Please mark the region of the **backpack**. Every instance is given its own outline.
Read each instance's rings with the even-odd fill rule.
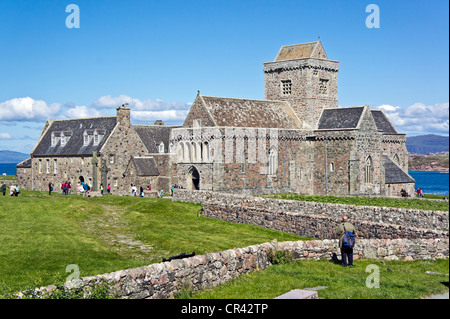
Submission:
[[[355,236],[352,232],[348,231],[346,231],[345,226],[346,225],[342,224],[344,229],[344,234],[342,242],[343,247],[352,248],[355,246]]]

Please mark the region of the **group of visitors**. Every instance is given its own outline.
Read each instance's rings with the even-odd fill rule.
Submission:
[[[136,185],[131,184],[131,196],[135,197],[139,196],[140,197],[144,197],[144,190],[143,186],[140,186],[139,189],[139,193],[138,195],[138,190],[136,186]],[[162,190],[160,190],[159,195],[160,198],[162,198],[164,194],[164,191]],[[146,189],[150,191],[152,190],[151,185],[148,185]]]
[[[420,188],[418,188],[416,192],[417,193],[417,197],[422,198],[423,198],[424,194],[422,189]]]
[[[10,196],[17,196],[21,193],[20,192],[18,184],[12,184],[10,187]],[[5,196],[6,194],[7,187],[5,183],[4,182],[0,188],[0,192]]]

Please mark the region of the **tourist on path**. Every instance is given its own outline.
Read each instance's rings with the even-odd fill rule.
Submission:
[[[6,191],[7,187],[5,183],[3,183],[0,189],[0,192],[4,194],[2,195],[5,196]]]
[[[53,185],[50,181],[48,185],[49,195],[51,195],[51,193],[53,190]]]
[[[343,238],[346,231],[353,233],[356,237],[356,232],[355,228],[352,224],[348,222],[348,217],[343,215],[342,219],[342,223],[340,224],[336,233],[339,238],[339,245],[341,252],[342,266],[345,267],[349,266],[353,267],[353,248],[351,248],[343,246]],[[348,262],[347,264],[347,260],[348,258]]]

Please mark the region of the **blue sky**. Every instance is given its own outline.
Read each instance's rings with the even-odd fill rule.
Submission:
[[[372,108],[383,109],[398,130],[411,136],[431,133],[448,136],[449,84],[449,3],[441,0],[423,1],[332,0],[328,1],[218,0],[201,1],[81,0],[0,0],[0,148],[30,153],[47,119],[115,115],[115,107],[127,101],[132,109],[132,123],[151,123],[162,118],[166,124],[181,124],[199,89],[203,95],[264,99],[264,84],[263,63],[272,61],[282,45],[315,41],[319,35],[329,58],[340,61],[339,82],[339,106],[348,106],[369,104]],[[66,28],[66,7],[74,3],[80,8],[80,28]],[[365,22],[367,17],[366,6],[372,3],[378,5],[380,12],[380,28],[367,28]]]

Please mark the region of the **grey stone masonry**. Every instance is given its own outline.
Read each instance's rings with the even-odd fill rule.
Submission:
[[[278,250],[289,251],[296,260],[304,260],[308,259],[319,260],[330,260],[333,253],[339,253],[338,240],[326,240],[278,242],[274,241],[242,248],[236,248],[218,252],[214,252],[183,259],[153,264],[146,266],[83,278],[65,283],[67,288],[81,288],[85,289],[105,281],[110,286],[110,294],[116,298],[125,299],[142,299],[146,298],[157,299],[173,298],[176,294],[185,289],[196,291],[212,288],[247,273],[260,269],[265,269],[271,265],[269,258],[269,252]],[[444,239],[394,239],[359,239],[354,250],[354,258],[394,260],[404,260],[448,258],[448,249],[449,241],[448,237]],[[55,286],[47,286],[36,290],[43,292],[52,290]]]

